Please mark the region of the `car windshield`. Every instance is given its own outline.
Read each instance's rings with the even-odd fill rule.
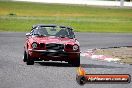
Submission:
[[[57,26],[53,27],[49,27],[43,26],[45,27],[38,27],[35,29],[33,29],[31,33],[33,34],[31,35],[44,36],[52,36],[66,38],[64,37],[70,38],[74,38],[75,37],[73,32],[70,28],[64,27],[55,27]]]

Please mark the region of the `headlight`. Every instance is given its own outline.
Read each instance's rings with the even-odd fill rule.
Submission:
[[[33,44],[32,42],[32,47],[33,49],[37,48],[37,43],[35,41]]]
[[[73,48],[74,52],[75,51],[79,49],[79,46],[78,45],[74,45]]]

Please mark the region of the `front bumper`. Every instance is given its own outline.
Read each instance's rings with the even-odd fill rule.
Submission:
[[[80,55],[80,52],[67,52],[63,51],[51,50],[40,50],[30,49],[28,50],[30,55],[30,56],[35,57],[40,57],[38,58],[45,57],[74,57],[74,55],[77,56],[75,55]]]

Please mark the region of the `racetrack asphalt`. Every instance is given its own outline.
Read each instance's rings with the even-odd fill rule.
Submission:
[[[23,54],[23,46],[25,38],[25,33],[2,32],[0,32],[0,33],[0,88],[81,88],[79,87],[86,88],[130,88],[132,87],[132,83],[126,84],[85,84],[84,86],[80,86],[80,85],[76,83],[76,72],[77,68],[76,67],[72,67],[66,63],[56,62],[35,63],[35,64],[31,66],[27,66],[22,60]],[[132,46],[132,34],[124,33],[76,33],[76,38],[80,41],[81,47],[81,51],[86,51],[87,49],[96,48],[105,48],[109,47],[126,46]],[[126,64],[122,64],[110,62],[92,60],[88,58],[82,57],[81,58],[81,66],[85,68],[88,74],[97,74],[101,73],[108,74],[128,74],[132,75],[132,65]]]

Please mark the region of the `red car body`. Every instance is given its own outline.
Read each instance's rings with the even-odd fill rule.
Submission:
[[[42,60],[47,61],[51,60],[54,61],[65,61],[73,65],[74,66],[79,66],[80,64],[80,47],[79,43],[75,37],[74,32],[72,31],[73,29],[69,27],[53,25],[48,25],[41,24],[33,26],[33,27],[31,32],[26,34],[26,41],[24,45],[24,62],[27,62],[27,65],[33,65],[34,63],[34,61]],[[36,30],[36,35],[35,33]],[[38,34],[40,33],[41,35]],[[58,29],[60,30],[57,30]],[[44,32],[41,32],[42,31]],[[52,32],[54,33],[51,33]],[[48,34],[49,33],[51,34]]]

